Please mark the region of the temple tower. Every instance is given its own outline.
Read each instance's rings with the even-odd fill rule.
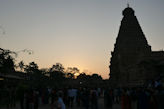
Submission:
[[[111,53],[110,68],[110,81],[113,85],[118,86],[122,86],[128,82],[129,78],[129,74],[127,73],[128,67],[136,64],[145,57],[149,57],[151,54],[151,46],[149,46],[145,36],[137,19],[135,15],[135,11],[131,8],[128,5],[128,7],[124,9],[122,13],[123,15],[123,19],[122,19],[118,35],[116,39],[116,43],[114,45],[114,51],[112,52]]]

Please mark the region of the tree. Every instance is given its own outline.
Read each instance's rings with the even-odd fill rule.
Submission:
[[[86,75],[86,73],[84,72],[82,73],[81,74],[77,76],[77,80],[86,81],[90,79],[90,75]]]
[[[50,70],[51,71],[55,71],[64,72],[64,68],[62,64],[61,63],[57,63],[51,67]]]
[[[14,72],[15,70],[14,66],[15,68],[14,61],[14,56],[13,55],[17,56],[15,55],[18,55],[14,52],[9,50],[5,50],[1,48],[0,49],[0,71],[4,73],[9,72]]]
[[[67,78],[72,79],[74,78],[74,74],[70,73],[67,73],[66,76]]]
[[[53,87],[58,87],[62,86],[63,83],[65,78],[64,69],[63,65],[59,63],[57,63],[50,68],[49,69],[48,76],[49,74],[49,84]]]
[[[102,80],[102,79],[101,75],[96,74],[92,74],[91,77],[92,79],[96,81],[97,80]]]
[[[68,67],[66,71],[67,75],[65,75],[69,78],[74,79],[76,75],[77,76],[78,76],[80,72],[81,71],[77,68],[75,67]]]
[[[25,67],[25,71],[29,77],[29,81],[28,82],[31,88],[32,87],[37,88],[46,87],[47,86],[49,82],[48,83],[48,78],[49,77],[45,76],[46,71],[45,73],[46,70],[40,70],[37,64],[38,63],[32,62],[30,62],[28,66],[27,64]]]
[[[30,75],[38,72],[39,71],[38,66],[35,62],[31,62],[31,63],[28,64],[30,65],[26,65],[25,70],[26,73],[30,74]]]
[[[47,76],[51,76],[49,74],[49,69],[47,68],[43,68],[39,70],[41,71],[43,75]]]
[[[62,64],[58,63],[56,63],[56,64],[52,66],[49,70],[50,78],[57,79],[55,80],[60,80],[64,78],[64,68]]]

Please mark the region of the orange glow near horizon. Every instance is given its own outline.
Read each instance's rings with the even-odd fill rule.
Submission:
[[[95,73],[102,76],[104,80],[109,78],[109,60],[106,60],[106,58],[107,57],[110,58],[110,54],[109,57],[107,53],[106,53],[106,57],[102,57],[100,58],[99,54],[86,53],[82,54],[84,53],[69,53],[65,54],[61,53],[57,56],[55,56],[55,53],[51,51],[47,50],[45,51],[48,53],[47,55],[39,53],[41,52],[39,51],[34,52],[34,54],[29,55],[24,53],[20,53],[16,59],[16,61],[17,63],[23,60],[26,65],[33,61],[38,64],[39,68],[39,69],[44,68],[49,68],[53,65],[57,63],[61,63],[64,67],[66,70],[69,67],[77,67],[80,71],[80,73],[84,72],[89,75],[93,75],[91,74]],[[98,58],[94,58],[97,57],[98,57]]]
[[[69,67],[77,67],[80,71],[80,73],[84,73],[83,72],[89,75],[93,75],[91,74],[95,73],[102,76],[104,78],[102,79],[107,79],[109,78],[108,73],[109,75],[109,69],[107,68],[103,70],[102,68],[101,70],[99,65],[95,66],[94,67],[95,63],[90,63],[92,62],[88,63],[86,61],[86,64],[83,60],[79,61],[81,60],[75,60],[73,61],[67,61],[63,62],[65,61],[58,62],[60,61],[56,62],[57,63],[60,63],[64,66],[65,70]],[[55,61],[54,63],[47,63],[47,64],[40,62],[38,62],[39,68],[48,68],[52,67],[53,64],[55,64]]]

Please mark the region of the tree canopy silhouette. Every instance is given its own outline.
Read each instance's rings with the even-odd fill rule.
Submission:
[[[1,73],[11,72],[15,71],[15,67],[14,69],[15,66],[14,63],[14,59],[12,55],[16,55],[16,53],[9,50],[7,50],[0,48],[0,69]]]

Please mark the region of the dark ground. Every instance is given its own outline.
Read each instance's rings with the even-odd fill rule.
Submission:
[[[98,105],[99,109],[105,109],[104,106],[104,99],[102,98],[100,98],[98,103],[100,103]],[[41,105],[40,104],[39,109],[51,109],[50,105]],[[121,105],[119,104],[114,104],[113,107],[113,109],[121,109]],[[78,107],[76,106],[72,108],[65,108],[68,109],[85,109],[82,107]],[[12,109],[20,109],[19,104],[17,104],[15,108],[9,108]],[[4,109],[8,109],[6,108],[1,108]]]

